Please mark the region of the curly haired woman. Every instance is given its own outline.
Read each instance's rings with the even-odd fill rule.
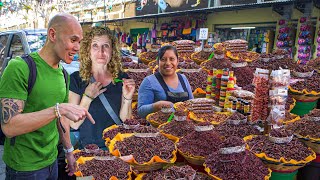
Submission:
[[[83,120],[75,123],[70,123],[70,126],[74,129],[79,129],[80,135],[80,146],[83,147],[88,144],[96,144],[100,147],[105,147],[102,137],[102,133],[105,128],[115,124],[119,124],[131,117],[131,103],[135,88],[135,84],[134,80],[128,78],[127,74],[122,72],[121,59],[118,41],[109,28],[105,27],[93,27],[85,33],[84,38],[81,43],[80,54],[80,70],[73,73],[70,78],[70,85],[69,102],[72,103],[77,104],[88,109],[92,116],[97,121],[94,125]],[[122,82],[114,81],[116,79],[124,80]]]

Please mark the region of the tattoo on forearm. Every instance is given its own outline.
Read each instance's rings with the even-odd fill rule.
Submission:
[[[25,102],[22,100],[12,99],[4,98],[0,100],[1,101],[0,106],[1,106],[0,117],[1,123],[3,123],[5,124],[9,122],[11,118],[18,114],[19,114],[23,111]]]

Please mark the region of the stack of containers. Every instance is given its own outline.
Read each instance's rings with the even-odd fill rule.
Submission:
[[[217,107],[218,106],[219,106],[220,93],[221,83],[223,71],[222,69],[214,69],[213,72],[213,77],[212,90],[214,93],[210,95],[213,95],[212,98],[215,99]]]
[[[221,79],[220,95],[219,100],[219,107],[220,107],[224,108],[225,100],[226,100],[227,84],[229,80],[229,69],[223,69],[223,73]]]
[[[233,71],[229,71],[229,78],[227,84],[226,98],[224,108],[227,109],[231,109],[232,107],[232,103],[233,102],[229,101],[229,97],[231,96],[231,92],[236,89],[234,88],[235,82],[234,72]]]
[[[212,91],[213,75],[213,70],[210,70],[207,77],[207,81],[206,92],[206,98],[210,99],[212,98],[211,94],[212,96],[212,93],[214,93],[214,91]]]

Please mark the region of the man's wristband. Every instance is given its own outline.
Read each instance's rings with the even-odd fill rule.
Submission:
[[[67,149],[63,149],[65,153],[70,153],[74,151],[74,147],[72,146],[71,148]]]

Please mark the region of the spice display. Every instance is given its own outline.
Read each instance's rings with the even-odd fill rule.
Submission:
[[[202,113],[213,112],[213,106],[215,102],[214,100],[205,98],[199,98],[195,99],[192,99],[185,102],[188,110],[193,112],[196,113]]]
[[[245,66],[247,67],[232,68],[233,72],[234,70],[234,74],[236,77],[236,84],[241,87],[244,87],[251,84],[254,76],[254,70],[249,67]]]
[[[159,131],[159,130],[151,126],[141,126],[135,129],[135,133],[158,133]]]
[[[122,123],[125,125],[139,125],[139,121],[135,119],[127,119]]]
[[[172,135],[179,138],[183,137],[190,133],[194,131],[194,124],[192,121],[188,120],[182,121],[177,121],[175,120],[160,126],[159,129],[160,131],[165,133],[168,134]],[[176,117],[176,112],[175,115]]]
[[[320,126],[320,121],[316,121],[311,119],[311,117],[305,117],[301,119],[300,120],[295,122],[288,125],[287,128],[288,129],[292,130],[294,133],[304,137],[308,137],[317,139],[320,138],[320,130],[319,132]]]
[[[179,143],[178,144],[178,149],[182,152],[189,155],[196,156],[201,156],[205,157],[209,155],[212,151],[214,151],[218,150],[218,147],[222,141],[221,142],[220,136],[219,134],[212,130],[207,130],[209,131],[195,131],[180,139]],[[208,124],[203,124],[206,125]]]
[[[153,52],[149,51],[151,52],[144,52],[139,55],[139,57],[141,60],[143,62],[147,64],[152,61],[156,60],[157,54],[157,52]]]
[[[222,122],[226,121],[226,120],[229,116],[228,114],[218,113],[219,114],[211,113],[193,113],[192,119],[193,117],[195,121],[204,121],[209,122],[213,124],[218,124]]]
[[[254,93],[255,89],[255,86],[251,84],[250,84],[243,86],[242,89],[250,92]]]
[[[76,160],[80,158],[81,156],[83,157],[87,157],[102,156],[110,156],[110,155],[109,151],[105,151],[100,149],[95,151],[87,152],[87,151],[83,149],[84,150],[80,150],[79,152],[74,153],[74,156]]]
[[[174,157],[172,152],[176,149],[174,143],[165,137],[159,134],[158,136],[154,137],[142,137],[132,136],[121,141],[116,142],[115,147],[115,149],[118,149],[121,154],[121,156],[124,156],[133,155],[134,159],[140,164],[146,163],[146,162],[150,161],[152,157],[157,156],[166,161],[170,161],[170,159]],[[139,133],[143,133],[141,130]]]
[[[188,63],[182,62],[184,63],[179,63],[178,68],[181,69],[197,69],[201,68],[201,66],[193,62],[192,63]]]
[[[148,173],[141,178],[144,180],[154,180],[173,179],[183,179],[190,180],[194,179],[196,175],[196,171],[190,166],[189,165],[186,165],[182,166],[172,166],[165,170],[161,170],[156,172],[152,172]]]
[[[294,120],[298,120],[296,119],[298,116],[294,114],[292,114],[288,111],[286,110],[284,119],[283,120],[284,125],[285,124],[289,123]]]
[[[315,59],[311,60],[307,62],[307,65],[312,67],[317,70],[319,70],[320,68],[320,56],[319,56]],[[320,53],[320,49],[319,47],[319,51]],[[319,39],[320,41],[320,38]]]
[[[128,66],[129,69],[148,69],[149,67],[149,66],[142,63],[137,63],[131,62],[133,63],[129,63]]]
[[[138,128],[139,128],[139,124],[138,126],[131,126],[131,128],[126,127],[128,126],[121,125],[120,126],[116,126],[118,127],[108,129],[108,128],[103,131],[103,139],[105,139],[109,138],[110,140],[114,138],[118,133],[124,134],[129,133],[133,133],[137,127]]]
[[[277,128],[279,129],[272,129],[269,134],[269,136],[281,138],[283,137],[287,137],[292,136],[292,131],[282,128]]]
[[[288,95],[285,107],[286,110],[289,110],[291,105],[295,102],[294,101],[293,97],[289,94]]]
[[[208,60],[208,59],[212,52],[210,50],[209,52],[203,51],[198,51],[200,52],[196,52],[191,55],[191,57],[195,62],[200,63],[204,61]]]
[[[290,58],[285,57],[285,58],[279,60],[275,59],[272,59],[268,62],[258,61],[252,62],[254,63],[249,64],[250,67],[254,69],[258,68],[272,70],[287,69],[291,69],[296,66],[296,63]]]
[[[119,179],[129,179],[128,172],[130,172],[130,166],[119,158],[116,158],[112,160],[98,160],[94,159],[89,161],[86,161],[85,164],[81,164],[79,165],[79,169],[81,172],[83,176],[92,176],[96,180],[104,180],[109,179],[113,176]]]
[[[225,122],[220,124],[215,128],[215,132],[216,131],[222,136],[228,137],[232,136],[243,137],[241,138],[251,135],[258,135],[262,134],[258,129],[251,125],[244,123],[246,124],[238,124],[238,125],[227,123],[229,122]]]
[[[320,80],[319,82],[320,75],[318,73],[314,73],[311,77],[304,79],[303,81],[299,81],[290,86],[292,87],[290,88],[294,88],[292,89],[302,91],[305,89],[307,90],[307,92],[315,91],[316,92],[320,92]]]
[[[244,40],[240,39],[236,39],[232,40],[229,40],[224,42],[223,44],[227,51],[234,52],[243,52],[247,50],[248,46],[248,42]]]
[[[185,111],[187,107],[187,106],[185,102],[179,102],[175,104],[174,107],[176,111]]]
[[[314,109],[310,111],[307,115],[309,117],[319,117],[320,119],[320,109]]]
[[[151,70],[148,70],[144,69],[144,71],[138,72],[134,72],[128,71],[127,73],[128,77],[135,80],[135,92],[137,93],[139,89],[140,85],[145,77],[146,77],[152,73]]]
[[[261,160],[252,153],[247,150],[237,148],[238,150],[232,153],[231,152],[226,154],[219,151],[216,151],[209,155],[205,162],[206,167],[210,170],[210,174],[222,179],[236,179],[259,180],[264,180],[266,176],[268,176],[269,172],[268,168],[263,164]],[[236,137],[230,137],[220,145],[220,148],[240,147],[245,144],[240,138]]]
[[[133,60],[129,57],[123,56],[122,59],[122,67],[125,69],[127,69],[129,65],[132,61]]]
[[[259,54],[255,52],[248,51],[244,52],[229,52],[231,51],[227,52],[227,56],[231,58],[232,59],[243,59],[247,61],[248,62],[256,61],[260,58],[260,54]]]
[[[194,180],[212,180],[212,178],[206,174],[199,172],[197,172],[195,177]]]
[[[167,122],[168,118],[170,117],[171,113],[163,113],[162,111],[158,111],[158,112],[153,113],[147,116],[147,121],[149,121],[150,123],[151,120],[154,121],[159,124],[163,124],[163,123]]]
[[[213,59],[211,60],[206,61],[202,63],[201,62],[201,66],[208,70],[215,69],[219,69],[230,68],[232,67],[231,64],[230,60],[226,59]]]
[[[183,58],[186,63],[191,62],[195,62],[191,59],[191,55],[192,55],[194,51],[183,52],[179,52],[178,50],[178,57],[179,57]]]
[[[198,72],[180,72],[186,76],[190,84],[191,88],[192,92],[193,91],[197,88],[205,89],[206,88],[207,72],[205,70],[201,70]]]
[[[98,145],[94,144],[88,144],[84,147],[86,150],[93,151],[99,150],[99,149]]]
[[[246,118],[242,113],[238,112],[234,112],[228,119],[229,120],[242,120]]]
[[[314,70],[314,67],[307,65],[296,64],[293,69],[294,71],[302,73],[310,72]]]
[[[304,160],[304,159],[313,154],[313,153],[314,152],[309,149],[301,142],[298,139],[294,138],[289,142],[287,143],[275,143],[269,140],[268,136],[260,135],[255,137],[247,142],[251,151],[258,154],[260,153],[264,153],[269,157],[278,160],[282,157],[287,161],[293,160],[300,161]]]

